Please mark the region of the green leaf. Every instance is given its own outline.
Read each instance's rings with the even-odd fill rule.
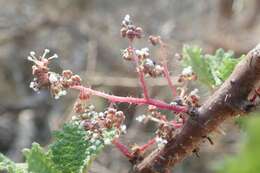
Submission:
[[[63,129],[54,133],[56,140],[50,147],[52,154],[52,158],[58,169],[65,173],[81,173],[87,169],[88,169],[91,163],[104,147],[106,143],[112,141],[116,134],[115,129],[105,129],[102,133],[102,138],[96,138],[95,140],[91,140],[92,135],[95,133],[91,131],[87,131],[76,122],[71,122],[64,125]]]
[[[56,140],[50,147],[52,154],[52,159],[56,165],[56,167],[64,173],[81,173],[86,163],[87,151],[88,146],[86,140],[85,141],[86,134],[84,129],[79,125],[75,123],[71,122],[64,125],[62,130],[54,132],[54,137],[55,135]]]
[[[217,86],[221,84],[227,79],[234,69],[238,62],[240,62],[243,57],[237,58],[234,56],[234,52],[230,51],[226,52],[222,49],[218,49],[215,54],[216,55],[205,55],[209,63],[212,75],[214,76],[215,81],[215,85]]]
[[[47,153],[47,155],[44,151],[43,148],[41,148],[39,144],[35,143],[33,143],[31,149],[26,149],[24,150],[24,154],[26,158],[26,161],[28,165],[28,169],[30,173],[62,173],[56,169],[54,164],[52,160],[51,159],[51,155]]]
[[[222,49],[218,49],[214,55],[202,55],[202,50],[199,48],[195,46],[189,46],[185,45],[183,49],[183,61],[185,66],[191,66],[198,77],[198,79],[201,83],[205,84],[211,88],[217,86],[221,85],[229,76],[232,72],[237,64],[244,57],[242,56],[239,58],[235,58],[234,53],[231,51],[226,52]]]
[[[197,74],[198,78],[199,81],[208,86],[211,87],[214,85],[214,79],[211,73],[211,70],[207,60],[205,58],[202,54],[202,49],[196,46],[192,46],[186,45],[183,48],[183,61],[185,66],[192,66],[193,71]]]
[[[27,170],[27,166],[24,164],[17,164],[12,161],[2,154],[0,154],[0,172],[3,171],[7,171],[9,173],[25,173],[29,172]]]
[[[218,169],[219,169],[218,173],[259,173],[260,167],[259,161],[260,151],[260,139],[259,135],[260,129],[260,118],[258,117],[252,117],[246,121],[246,128],[247,136],[246,136],[244,144],[241,150],[237,156],[233,157],[226,158],[224,164],[220,165]]]
[[[219,77],[222,81],[226,80],[232,72],[237,64],[238,64],[243,57],[243,56],[237,59],[223,59],[223,60],[218,69],[218,73]]]

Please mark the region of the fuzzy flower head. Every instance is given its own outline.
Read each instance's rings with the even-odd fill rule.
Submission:
[[[142,58],[143,59],[148,58],[150,54],[149,53],[149,48],[145,47],[145,48],[140,49],[142,50],[135,50],[136,55],[141,59]]]
[[[193,72],[193,70],[191,66],[187,66],[189,67],[184,68],[180,76],[179,77],[178,81],[181,82],[186,81],[195,80],[197,79],[197,75]]]
[[[122,22],[122,27],[120,31],[121,33],[121,35],[124,39],[125,37],[127,38],[131,41],[133,41],[135,37],[136,38],[141,38],[142,36],[143,31],[141,27],[136,27],[138,26],[133,25],[133,23],[129,14],[127,14],[124,18]]]
[[[184,76],[188,75],[192,75],[193,71],[191,66],[187,66],[189,67],[184,68],[182,72],[182,75],[186,75]]]
[[[162,149],[168,142],[168,141],[160,137],[156,137],[155,140],[159,149]]]
[[[144,115],[141,115],[137,117],[136,116],[136,121],[140,122],[144,122],[145,118],[146,120],[146,115],[142,114]]]
[[[30,84],[30,88],[37,92],[41,89],[44,88],[49,88],[51,93],[55,99],[59,99],[62,95],[63,96],[67,94],[66,88],[67,89],[72,86],[79,85],[81,84],[81,78],[77,75],[73,75],[73,73],[69,70],[64,70],[62,74],[61,75],[57,73],[53,72],[51,72],[48,66],[51,60],[58,58],[57,54],[52,55],[54,56],[49,56],[47,55],[51,52],[50,51],[49,49],[45,49],[43,54],[37,58],[36,53],[32,51],[29,57],[28,55],[27,59],[35,64],[32,67],[32,74],[34,75],[34,79],[33,80]]]
[[[39,91],[39,89],[43,87],[47,87],[50,85],[49,74],[48,75],[49,71],[48,65],[49,63],[52,59],[58,58],[58,56],[59,55],[55,54],[52,56],[48,57],[46,56],[50,53],[49,49],[45,49],[43,55],[39,56],[39,58],[36,57],[36,53],[33,51],[31,51],[29,56],[26,58],[30,61],[34,63],[34,64],[32,67],[32,73],[35,77],[33,80],[30,84],[30,88],[31,88],[35,91]]]

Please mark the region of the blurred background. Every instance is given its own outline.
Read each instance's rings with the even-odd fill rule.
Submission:
[[[45,48],[50,49],[52,53],[56,53],[61,57],[52,64],[52,68],[58,71],[62,69],[69,69],[81,75],[86,85],[90,85],[96,89],[123,96],[142,96],[140,90],[133,65],[126,62],[121,58],[121,50],[127,47],[127,41],[121,38],[119,32],[122,19],[126,14],[130,14],[135,24],[143,28],[146,37],[136,43],[136,47],[140,48],[149,46],[147,38],[150,34],[159,35],[170,45],[172,54],[181,52],[183,44],[196,44],[203,48],[205,53],[213,53],[218,47],[227,50],[233,50],[238,55],[244,54],[260,42],[260,0],[218,0],[214,1],[198,0],[118,0],[0,0],[0,151],[17,162],[23,161],[21,149],[29,147],[34,140],[44,146],[51,142],[51,131],[57,129],[73,115],[71,111],[77,93],[72,93],[58,100],[54,100],[47,91],[36,94],[28,87],[32,78],[31,71],[31,63],[26,60],[30,51],[35,51],[40,56]],[[212,133],[215,144],[213,146],[206,143],[202,145],[199,158],[192,156],[176,167],[174,173],[192,173],[196,172],[207,173],[214,172],[214,163],[220,160],[226,155],[231,155],[237,152],[240,144],[241,130],[231,121],[224,124],[222,128],[228,133],[224,136]],[[127,135],[122,137],[122,141],[129,145],[136,143],[141,144],[152,136],[154,124],[143,125],[135,122],[135,117],[143,113],[145,109],[120,103],[117,108],[124,111],[127,116]],[[131,166],[125,158],[114,148],[110,147],[106,149],[94,163],[90,172],[107,173],[127,173]],[[159,78],[154,80],[148,79],[151,96],[169,101],[171,100],[169,91],[164,80]],[[169,65],[173,76],[179,72],[178,62],[172,56],[169,60]],[[92,103],[101,111],[109,104],[101,99],[92,99]],[[200,94],[203,100],[209,95],[207,90],[200,86]],[[157,50],[153,50],[155,55]]]

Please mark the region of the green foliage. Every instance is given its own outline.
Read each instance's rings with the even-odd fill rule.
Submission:
[[[202,53],[202,49],[196,46],[191,46],[185,45],[183,48],[183,64],[186,66],[192,66],[192,67],[194,71],[197,75],[200,82],[212,88],[212,87],[217,86],[223,83],[229,76],[232,72],[237,63],[243,58],[241,57],[239,58],[235,58],[234,53],[230,51],[226,52],[222,49],[218,49],[214,55],[203,55]]]
[[[32,173],[62,173],[56,169],[54,164],[51,158],[51,154],[49,153],[46,154],[43,149],[44,148],[41,148],[39,144],[35,143],[33,143],[31,149],[26,149],[24,150],[24,154],[26,158],[26,161],[28,165],[28,171]]]
[[[75,123],[71,123],[69,124],[65,124],[62,131],[58,131],[53,134],[56,138],[56,142],[50,146],[53,155],[52,159],[56,165],[58,169],[62,171],[64,173],[81,173],[84,167],[86,161],[87,151],[88,147],[87,142],[85,139],[86,135],[85,130],[80,126]]]
[[[209,86],[212,86],[214,83],[214,79],[210,71],[210,67],[204,56],[202,54],[202,49],[196,46],[192,46],[186,45],[183,48],[183,57],[184,65],[187,66],[192,66],[192,68],[194,71],[198,76],[199,81]]]
[[[260,128],[260,118],[258,117],[252,117],[246,121],[246,127],[247,137],[243,146],[241,149],[240,153],[235,157],[227,158],[224,163],[219,169],[219,173],[259,173],[260,167],[260,163],[259,165],[260,159],[260,140],[259,136]]]
[[[54,143],[49,146],[49,150],[45,153],[38,143],[33,143],[31,149],[25,149],[24,154],[26,159],[26,163],[21,164],[17,164],[13,162],[6,157],[0,153],[0,171],[3,170],[7,171],[9,173],[57,173],[81,173],[86,170],[100,151],[104,148],[106,144],[110,144],[117,132],[113,129],[107,129],[102,132],[102,138],[97,138],[93,140],[94,133],[90,131],[85,131],[83,127],[76,121],[74,121],[64,125],[62,130],[54,132],[55,139]]]
[[[27,171],[26,165],[24,164],[16,164],[12,161],[6,157],[2,154],[0,154],[0,172],[2,171],[6,171],[10,173],[26,173]]]

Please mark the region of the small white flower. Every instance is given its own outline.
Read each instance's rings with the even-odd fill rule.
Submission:
[[[77,116],[72,116],[72,120],[74,121],[78,119]]]
[[[63,96],[65,96],[67,93],[67,91],[65,90],[63,90],[59,93]]]
[[[30,82],[29,88],[30,87],[31,88],[36,92],[40,91],[39,90],[37,82],[34,81]]]
[[[67,94],[67,91],[65,90],[60,90],[58,94],[54,96],[55,99],[59,99],[62,95],[63,96]]]
[[[27,60],[31,61],[35,63],[37,62],[37,59],[34,58],[30,56],[29,57],[28,55]]]
[[[196,88],[190,92],[190,96],[191,95],[197,96],[199,90]]]
[[[50,83],[54,83],[58,81],[59,79],[58,78],[58,74],[54,73],[50,73],[49,78]]]
[[[47,57],[45,56],[51,51],[49,49],[45,49],[43,54],[42,57],[43,58]]]
[[[101,141],[100,140],[96,140],[95,143],[95,145],[100,145],[101,143]]]
[[[31,51],[30,54],[33,58],[36,54],[34,51]]]
[[[163,71],[163,67],[160,65],[155,65],[155,71],[159,74],[161,74]]]
[[[95,150],[98,148],[94,145],[93,144],[90,148],[90,149]]]
[[[154,66],[154,62],[150,59],[146,59],[145,61],[145,65],[146,65],[153,68]]]
[[[58,58],[58,56],[59,55],[55,54],[54,55],[48,58],[48,60],[50,60]]]
[[[94,143],[96,139],[92,137],[90,140],[91,143]]]
[[[145,47],[145,48],[140,49],[142,50],[135,50],[135,53],[139,56],[143,56],[148,57],[149,55],[149,48]]]
[[[141,51],[144,53],[149,53],[149,48],[145,47],[146,48],[142,48]]]
[[[177,102],[173,101],[169,103],[171,104],[169,105],[174,105],[172,106],[177,105],[178,105]]]
[[[141,55],[142,53],[142,51],[137,49],[138,50],[135,50],[136,55]]]
[[[188,75],[192,75],[193,71],[191,66],[187,66],[189,67],[184,68],[182,72],[182,75],[186,75],[184,76]]]
[[[143,120],[147,117],[145,115],[141,115],[137,117],[136,116],[136,120],[139,122],[143,122]]]
[[[56,100],[60,98],[60,96],[59,95],[55,95],[54,97]]]
[[[111,144],[111,140],[107,138],[104,139],[104,144],[106,145],[110,145]]]
[[[97,132],[96,134],[95,132],[92,137],[95,138],[99,137],[98,136]]]
[[[124,18],[124,21],[129,23],[130,21],[130,15],[128,14],[126,14]]]
[[[101,118],[105,117],[105,114],[103,112],[99,112],[98,116]]]
[[[156,137],[155,140],[159,149],[162,149],[168,142],[168,141],[160,137]]]
[[[121,132],[125,134],[126,132],[126,125],[121,125],[120,128]]]
[[[90,108],[88,109],[92,111],[95,110],[95,106],[91,104],[91,106],[90,104],[88,108]]]

